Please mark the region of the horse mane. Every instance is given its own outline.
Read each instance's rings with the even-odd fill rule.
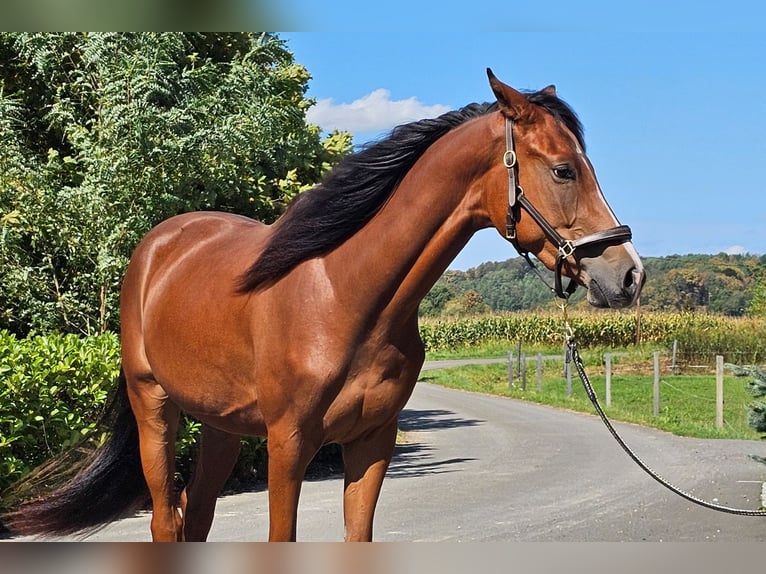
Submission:
[[[479,104],[475,103],[432,119],[426,119],[398,126],[384,139],[364,145],[356,152],[346,157],[330,171],[320,184],[296,197],[281,217],[275,222],[273,234],[261,254],[239,280],[238,291],[244,294],[277,281],[302,262],[328,253],[359,231],[381,208],[392,194],[404,176],[427,149],[444,134],[467,121],[499,109],[495,102]],[[584,148],[581,124],[570,107],[556,96],[542,92],[527,93],[529,101],[546,109],[570,129]]]
[[[564,101],[554,94],[542,90],[537,92],[526,93],[527,98],[530,102],[543,108],[551,114],[559,121],[563,123],[567,128],[574,135],[583,151],[585,153],[584,129],[577,115],[571,107]]]

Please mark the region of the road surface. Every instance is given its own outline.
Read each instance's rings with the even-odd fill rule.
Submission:
[[[375,540],[386,541],[759,541],[766,539],[766,519],[732,516],[700,508],[669,492],[641,472],[620,449],[596,417],[508,399],[446,389],[420,382],[399,421],[405,437],[397,450],[382,491],[375,522]],[[749,459],[748,454],[766,455],[766,443],[755,441],[688,439],[635,425],[616,424],[627,441],[650,466],[695,495],[736,507],[759,508],[766,467]],[[342,540],[342,476],[304,482],[299,513],[298,536],[300,540]],[[268,537],[267,492],[260,491],[221,497],[210,537],[212,541],[262,541]],[[116,523],[86,539],[95,541],[149,541],[149,516],[145,514]]]

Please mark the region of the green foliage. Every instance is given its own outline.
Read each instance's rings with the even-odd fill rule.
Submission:
[[[465,272],[452,270],[446,271],[422,302],[419,313],[424,317],[461,317],[486,313],[489,310],[495,312],[531,310],[546,306],[551,300],[551,292],[522,258],[516,257],[503,262],[484,263]],[[461,299],[469,292],[475,292],[474,299],[479,299],[482,305],[472,309],[461,303]],[[572,300],[573,305],[584,297],[581,289]],[[541,267],[541,271],[549,276],[552,285],[552,274]]]
[[[730,364],[726,365],[738,376],[749,376],[752,380],[745,386],[754,399],[749,405],[748,420],[749,426],[759,433],[766,433],[766,370],[756,366],[740,366]]]
[[[644,259],[648,280],[641,297],[642,305],[649,310],[676,311],[704,311],[732,316],[743,316],[752,297],[757,277],[766,271],[762,258],[750,255],[736,255],[718,254],[716,255],[691,255]]]
[[[435,317],[443,314],[447,303],[455,298],[455,290],[443,282],[437,282],[421,302],[419,309],[420,316],[425,317]]]
[[[74,335],[53,335],[18,339],[6,331],[0,331],[0,490],[48,458],[89,438],[99,441],[102,437],[96,423],[101,417],[109,393],[119,372],[119,347],[116,335],[108,334],[82,339]]]
[[[766,318],[766,269],[760,275],[754,288],[753,289],[753,296],[748,306],[748,315],[756,317]]]
[[[305,112],[312,102],[305,97],[309,75],[274,34],[157,33],[35,34],[0,33],[0,196],[0,326],[18,334],[55,331],[91,334],[117,328],[118,287],[130,253],[142,236],[159,221],[184,211],[216,209],[273,221],[296,194],[318,181],[326,170],[350,149],[350,135],[336,132],[321,142],[319,127],[306,125]]]
[[[72,447],[93,446],[106,439],[108,430],[99,426],[108,398],[118,377],[120,366],[120,348],[118,337],[112,333],[81,338],[75,334],[36,336],[20,339],[3,329],[0,333],[0,492],[32,469],[54,456]],[[251,483],[255,474],[265,474],[266,455],[264,438],[243,438],[241,455],[232,475],[231,484]],[[184,416],[177,439],[177,468],[184,481],[188,481],[197,453],[201,424],[193,419]]]
[[[455,317],[475,316],[488,313],[490,310],[489,306],[483,301],[481,294],[472,289],[464,292],[457,297],[447,301],[444,307],[444,311],[447,315]]]

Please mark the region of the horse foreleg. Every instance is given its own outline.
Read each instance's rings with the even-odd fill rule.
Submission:
[[[345,541],[372,541],[374,513],[384,477],[393,454],[397,430],[397,421],[394,422],[350,443],[343,445],[345,472],[344,509]]]
[[[148,380],[136,381],[126,374],[128,381],[128,394],[138,427],[141,463],[152,501],[151,533],[154,541],[180,541],[182,533],[182,521],[176,506],[175,479],[175,444],[180,412],[177,406],[168,399],[167,395],[157,382]]]
[[[307,466],[319,448],[308,444],[299,430],[293,427],[293,429],[269,429],[267,439],[268,465],[269,515],[270,524],[269,541],[296,541],[297,513],[301,487]]]
[[[202,541],[206,540],[213,521],[217,499],[237,460],[240,449],[240,437],[219,430],[203,424],[201,435],[199,456],[189,485],[182,494],[181,500],[183,519],[184,541]]]

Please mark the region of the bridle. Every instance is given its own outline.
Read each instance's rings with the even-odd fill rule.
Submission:
[[[508,170],[509,182],[508,208],[506,222],[506,237],[537,274],[559,298],[566,299],[577,289],[577,283],[571,279],[565,289],[562,285],[562,270],[564,262],[575,254],[575,250],[596,245],[617,245],[632,240],[632,233],[629,226],[622,225],[600,231],[575,239],[565,239],[555,229],[527,199],[522,188],[518,183],[518,163],[513,136],[513,121],[506,116],[506,150],[503,156],[503,163]],[[521,216],[522,207],[543,231],[547,237],[557,248],[557,254],[555,268],[554,287],[550,286],[531,261],[529,251],[522,248],[518,242],[516,231],[516,226]]]

